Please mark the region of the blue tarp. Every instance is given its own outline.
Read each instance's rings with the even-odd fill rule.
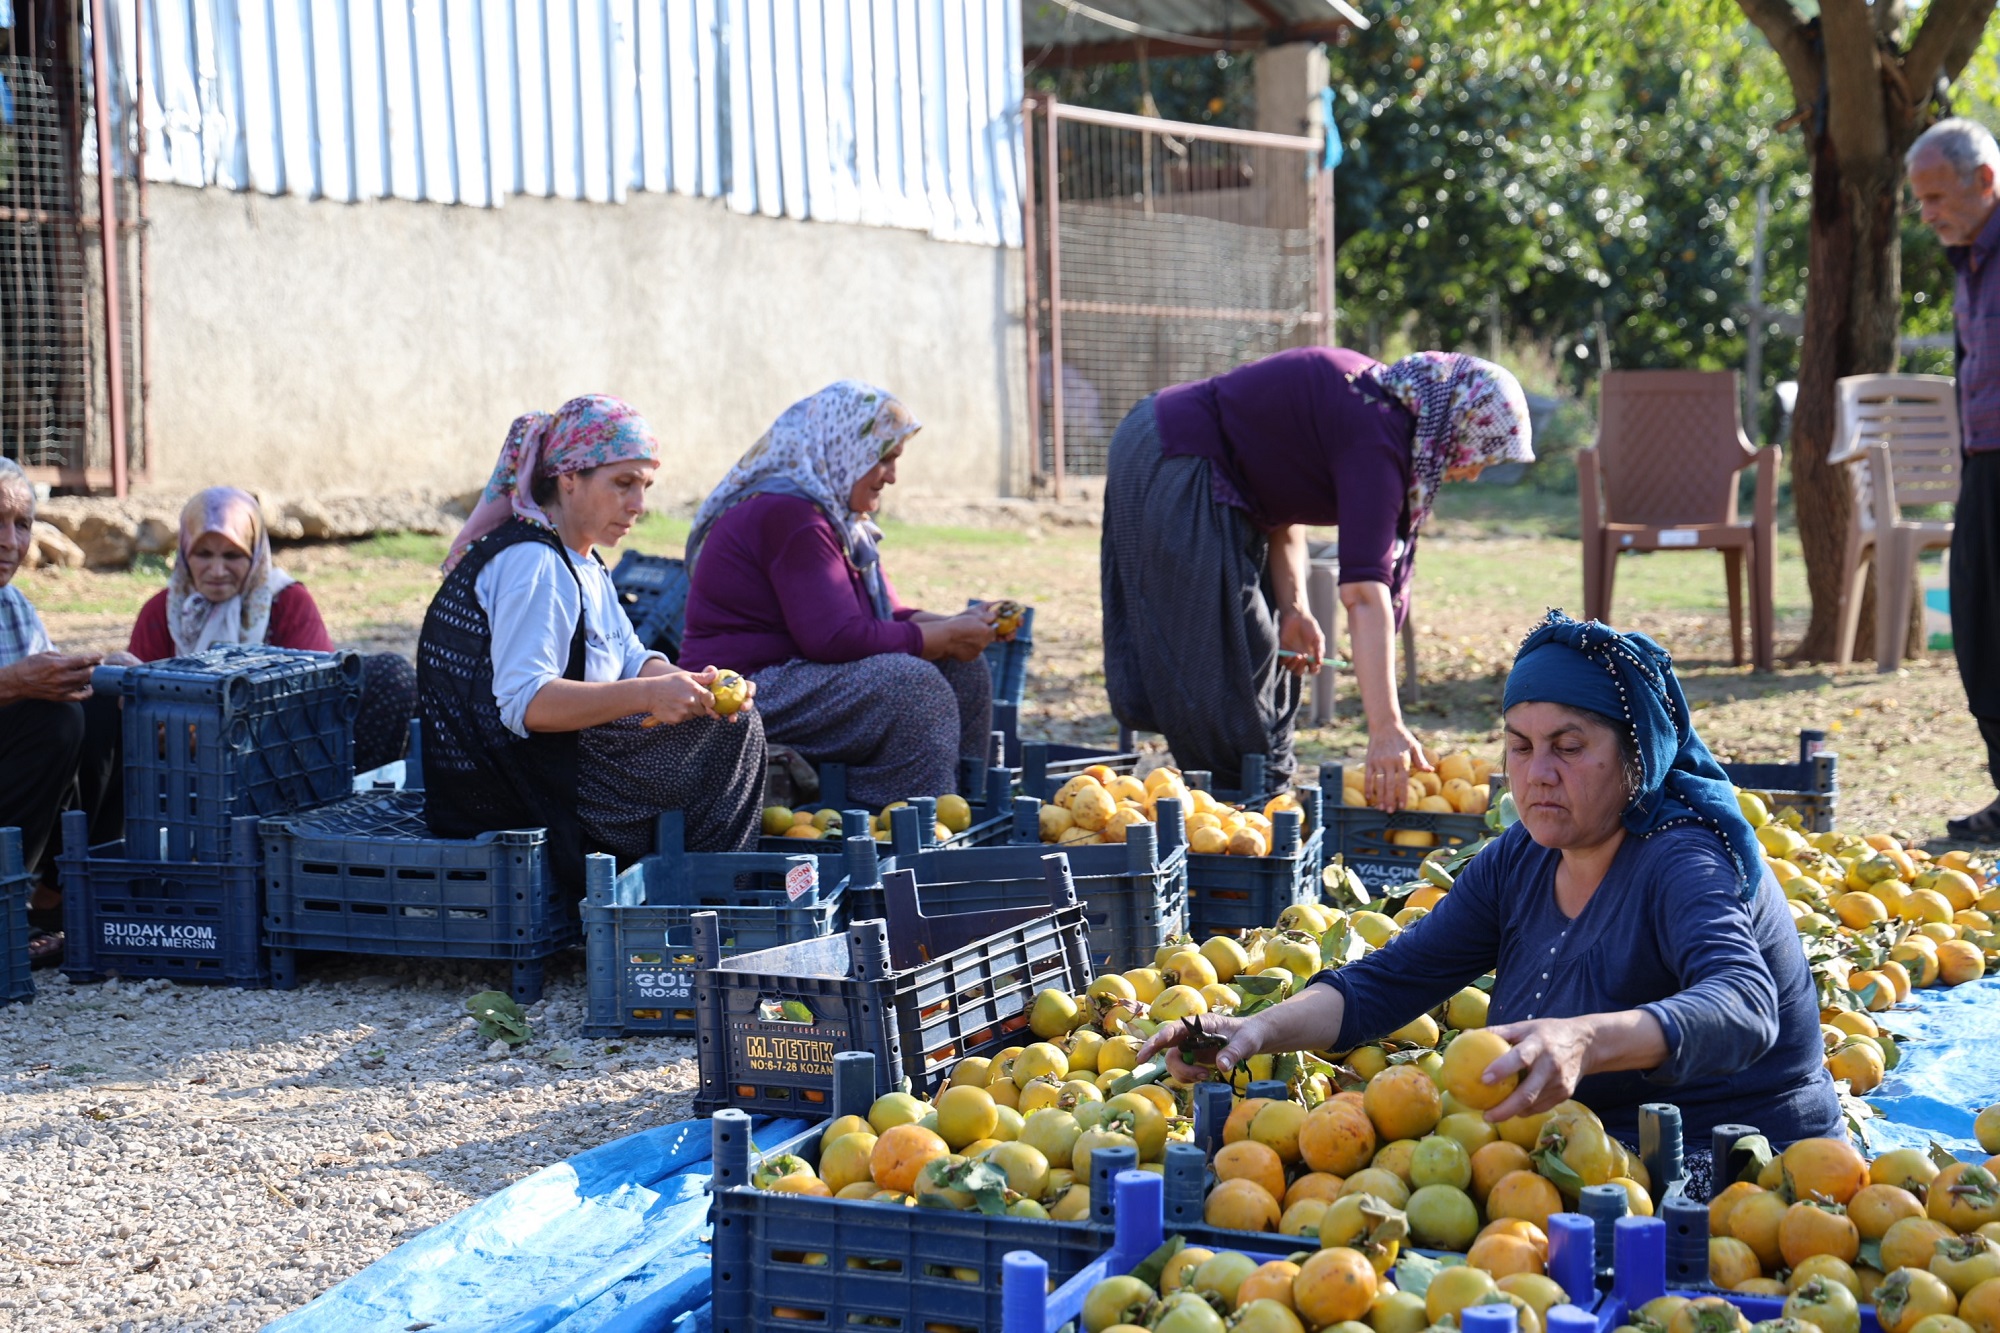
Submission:
[[[627,1136],[541,1170],[411,1240],[309,1305],[266,1326],[268,1333],[378,1333],[426,1323],[444,1333],[625,1333],[676,1326],[690,1333],[706,1333],[711,1268],[706,1237],[711,1132],[708,1121],[687,1121]],[[804,1120],[754,1120],[753,1137],[761,1143],[779,1142],[805,1130]]]
[[[1878,1153],[1901,1147],[1925,1147],[1932,1139],[1963,1157],[1982,1162],[1986,1156],[1973,1136],[1973,1120],[1980,1109],[2000,1102],[2000,976],[1957,987],[1922,991],[1921,999],[1879,1016],[1885,1027],[1910,1039],[1902,1049],[1902,1062],[1866,1100],[1880,1117],[1867,1124],[1870,1150]]]
[[[684,1333],[706,1333],[711,1278],[706,1233],[711,1128],[706,1121],[689,1121],[620,1139],[538,1172],[417,1237],[312,1303],[269,1326],[272,1333],[371,1333],[427,1322],[437,1329],[502,1333],[624,1333],[673,1327]],[[1867,1100],[1879,1114],[1868,1126],[1872,1152],[1939,1143],[1976,1161],[1984,1158],[1972,1134],[1976,1111],[2000,1101],[2000,977],[1952,989],[1932,991],[1884,1016],[1887,1026],[1909,1038],[1900,1066]],[[752,1132],[759,1142],[774,1143],[804,1130],[805,1122],[758,1120]]]

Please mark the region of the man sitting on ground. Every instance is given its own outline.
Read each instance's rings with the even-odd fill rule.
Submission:
[[[137,665],[129,654],[66,654],[56,650],[31,602],[12,582],[31,549],[36,500],[32,484],[17,463],[0,457],[0,826],[20,827],[26,867],[37,879],[31,906],[30,958],[39,965],[60,958],[60,900],[55,877],[56,826],[61,811],[78,807],[90,817],[92,843],[121,837],[122,809],[119,702],[116,695],[92,693],[90,672],[101,663]]]

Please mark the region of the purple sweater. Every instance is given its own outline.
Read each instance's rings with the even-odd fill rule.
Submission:
[[[921,653],[922,634],[883,573],[895,620],[877,619],[860,574],[850,566],[835,528],[810,501],[768,493],[741,502],[716,521],[700,551],[688,597],[680,663],[694,669],[718,664],[752,676],[766,667],[796,658],[825,663],[843,663],[885,653]]]
[[[1957,273],[1954,313],[1958,351],[1957,386],[1961,415],[1963,447],[1968,453],[2000,449],[2000,210],[1996,208],[1972,246],[1947,248],[1947,255]]]
[[[1290,524],[1339,527],[1339,582],[1391,582],[1396,542],[1405,516],[1415,418],[1359,374],[1377,363],[1361,353],[1339,348],[1311,347],[1283,351],[1213,378],[1162,390],[1154,400],[1162,456],[1199,456],[1210,460],[1214,498],[1244,511],[1266,532]]]

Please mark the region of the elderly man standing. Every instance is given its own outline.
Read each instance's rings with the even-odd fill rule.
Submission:
[[[1925,221],[1943,241],[1957,274],[1954,311],[1957,343],[1957,381],[1964,453],[1949,570],[1953,640],[1961,679],[1987,751],[1989,776],[2000,789],[2000,206],[1995,174],[2000,172],[2000,146],[1985,127],[1964,118],[1948,118],[1932,126],[1913,143],[1906,156],[1907,175]],[[1955,840],[2000,843],[2000,796],[1979,811],[1947,822],[1948,835]]]
[[[92,695],[91,672],[102,656],[65,654],[55,650],[34,607],[12,581],[29,553],[36,499],[27,475],[11,460],[0,458],[0,825],[21,828],[25,863],[38,880],[31,917],[40,922],[59,915],[60,897],[54,892],[54,833],[60,812],[79,807],[91,817],[92,842],[117,838],[122,815],[118,699],[111,695]],[[31,957],[38,963],[59,957],[62,939],[51,927],[31,938]],[[121,652],[112,660],[137,661]]]

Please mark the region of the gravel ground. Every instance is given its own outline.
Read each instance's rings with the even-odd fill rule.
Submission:
[[[553,961],[545,999],[529,1009],[535,1038],[516,1051],[479,1039],[463,1000],[504,981],[499,969],[319,956],[304,960],[301,989],[287,993],[215,989],[148,981],[71,985],[57,973],[37,972],[37,999],[0,1012],[0,1328],[27,1330],[252,1330],[305,1303],[416,1234],[537,1169],[616,1137],[688,1117],[697,1072],[690,1042],[585,1040],[581,952]]]

